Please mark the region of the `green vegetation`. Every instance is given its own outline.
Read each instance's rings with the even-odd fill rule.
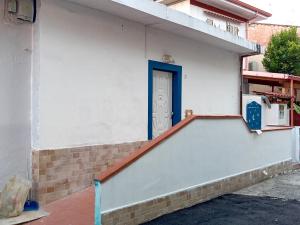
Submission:
[[[281,73],[289,74],[294,75],[300,75],[300,37],[297,36],[297,28],[293,27],[292,28],[282,31],[279,33],[272,36],[271,40],[268,45],[264,57],[263,62],[262,62],[265,68],[268,72]]]

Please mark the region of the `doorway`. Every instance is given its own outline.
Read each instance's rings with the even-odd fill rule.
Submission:
[[[159,136],[176,124],[181,121],[181,107],[182,85],[182,67],[180,66],[154,61],[149,61],[148,86],[148,139],[150,140]]]

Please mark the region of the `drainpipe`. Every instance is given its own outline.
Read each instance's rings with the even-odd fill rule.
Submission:
[[[243,61],[245,56],[241,56],[240,59],[240,115],[243,116],[243,109],[242,102],[244,85],[243,82],[244,84],[243,79]]]
[[[95,202],[94,219],[94,225],[102,225],[101,216],[101,184],[99,180],[94,180],[95,190]]]
[[[240,115],[243,116],[242,102],[243,88],[243,66],[244,60],[245,62],[245,67],[248,71],[248,61],[247,57],[254,55],[257,55],[262,53],[260,52],[257,53],[245,55],[242,55],[240,58],[240,91]],[[247,21],[246,24],[246,37],[247,41],[249,37],[248,33],[249,31],[249,25],[251,22],[252,21],[258,17],[258,12],[255,12],[255,16]],[[245,60],[244,59],[245,57]]]
[[[291,78],[290,83],[290,92],[291,100],[290,119],[291,122],[290,123],[291,126],[294,127],[294,99],[295,101],[294,96],[294,80],[295,79]]]
[[[246,33],[246,40],[248,40],[249,36],[248,31],[249,33],[249,22],[250,24],[249,20],[245,25]],[[248,58],[246,58],[245,61],[245,69],[248,70],[249,70],[248,62]]]
[[[240,115],[243,116],[243,108],[242,104],[243,92],[244,87],[243,72],[243,66],[244,58],[249,57],[247,56],[251,56],[251,54],[247,55],[244,55],[240,56]],[[254,53],[253,55],[255,55]]]
[[[261,52],[256,52],[256,53],[244,55],[240,56],[240,115],[243,116],[243,112],[242,101],[244,85],[243,78],[243,66],[244,58],[255,55],[261,54]]]

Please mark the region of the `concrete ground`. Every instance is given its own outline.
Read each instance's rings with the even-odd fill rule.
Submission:
[[[147,223],[144,225],[271,225],[275,224],[286,225],[300,225],[300,169],[287,174],[281,175],[255,185],[241,190],[232,194],[222,196],[207,202],[163,216]]]
[[[235,193],[238,194],[256,196],[268,196],[277,198],[288,199],[300,200],[300,170],[296,170],[287,174],[277,176],[271,179],[267,180],[263,182],[249,187],[241,190]]]

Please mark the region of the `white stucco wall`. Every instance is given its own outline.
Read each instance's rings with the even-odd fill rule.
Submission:
[[[209,114],[220,114],[239,115],[239,84],[240,80],[239,69],[239,57],[233,53],[201,43],[192,41],[185,38],[177,37],[171,34],[165,33],[158,30],[150,29],[147,36],[147,58],[160,61],[162,55],[167,54],[172,55],[178,65],[183,66],[182,93],[182,117],[183,119],[185,109],[193,109],[194,114],[202,115]]]
[[[183,12],[187,14],[190,14],[190,0],[185,0],[183,1],[176,2],[173,4],[169,5],[170,8]]]
[[[3,185],[11,176],[16,175],[27,177],[27,161],[29,158],[31,146],[30,139],[30,93],[31,53],[31,37],[32,29],[30,24],[14,24],[7,21],[4,17],[4,0],[0,0],[0,59],[0,132],[0,189],[2,189]]]
[[[300,128],[299,126],[295,126],[297,127],[294,127],[293,132],[293,143],[292,158],[294,162],[300,162]]]
[[[205,14],[205,10],[197,6],[191,5],[189,0],[185,0],[177,3],[170,6],[172,8],[190,15],[199,19],[205,21],[208,19],[212,19],[214,22],[215,26],[219,28],[224,31],[226,31],[226,21],[230,23],[230,24],[239,28],[239,36],[245,38],[246,38],[246,23],[240,23],[224,18],[219,17],[206,13]]]
[[[291,130],[268,132],[258,135],[255,133],[250,133],[242,119],[220,119],[218,120],[210,119],[208,120],[196,120],[166,140],[129,166],[117,174],[110,178],[102,184],[101,205],[103,213],[119,208],[173,193],[243,173],[273,165],[291,159],[292,141]]]
[[[148,59],[161,61],[163,53],[172,55],[178,65],[183,66],[183,97],[182,115],[185,109],[193,109],[195,114],[239,114],[239,60],[238,55],[227,51],[158,30],[101,12],[63,1],[53,0],[42,0],[39,15],[40,60],[38,80],[38,88],[34,86],[34,94],[38,99],[33,107],[37,126],[36,134],[33,138],[35,149],[59,148],[84,145],[117,143],[146,140],[147,136],[148,84]]]

